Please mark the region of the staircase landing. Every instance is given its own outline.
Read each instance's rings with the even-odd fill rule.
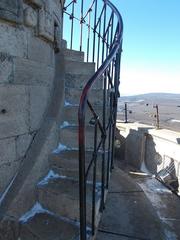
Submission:
[[[152,176],[138,175],[138,173],[130,175],[130,171],[123,171],[116,167],[112,174],[109,192],[107,197],[106,208],[102,216],[97,235],[96,240],[134,240],[132,239],[141,240],[173,240],[180,239],[179,220],[180,222],[180,202],[177,196],[172,193],[153,177]]]

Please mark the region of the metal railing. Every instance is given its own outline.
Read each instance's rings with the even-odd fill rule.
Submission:
[[[69,48],[79,50],[85,52],[85,58],[87,62],[94,62],[96,70],[93,76],[89,79],[84,87],[80,100],[78,116],[79,120],[79,183],[80,205],[80,240],[86,240],[88,234],[94,235],[96,226],[96,215],[98,210],[102,212],[104,208],[106,189],[108,189],[110,173],[113,167],[114,147],[115,130],[117,113],[117,100],[119,96],[120,70],[120,64],[122,48],[122,44],[123,22],[120,14],[114,5],[109,0],[82,0],[78,2],[77,0],[66,1],[64,9],[64,18],[66,29],[70,26],[70,32],[65,31],[65,38],[69,38]],[[97,105],[95,99],[91,95],[98,87],[101,97],[97,96],[99,101]],[[91,209],[87,211],[87,203],[89,200],[89,196],[87,197],[89,186],[91,194]],[[97,211],[96,205],[98,197],[100,198],[100,206]],[[90,130],[92,141],[91,145],[88,136]],[[91,153],[90,161],[87,161],[88,156],[87,151]],[[87,113],[92,116],[87,120]],[[69,24],[65,19],[68,15]]]

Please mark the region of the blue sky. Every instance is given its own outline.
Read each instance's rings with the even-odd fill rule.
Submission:
[[[112,0],[112,1],[120,11],[122,15],[124,23],[124,35],[122,60],[121,83],[120,91],[122,95],[129,95],[150,92],[163,92],[180,93],[180,0]]]

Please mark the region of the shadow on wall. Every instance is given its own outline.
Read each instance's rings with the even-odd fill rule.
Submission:
[[[145,165],[150,173],[155,174],[157,173],[158,169],[158,165],[161,165],[162,163],[162,157],[156,150],[156,145],[154,141],[152,136],[148,134],[146,135],[145,136],[145,147],[144,161]]]
[[[120,130],[117,128],[116,127],[115,134],[115,157],[118,161],[122,161],[125,160],[125,145],[126,139],[120,134]]]
[[[139,170],[143,167],[141,166],[144,165],[148,172],[150,172],[153,174],[157,173],[157,169],[158,165],[162,163],[162,158],[158,152],[157,152],[155,147],[156,145],[154,142],[152,137],[147,133],[150,128],[138,128],[137,130],[133,129],[129,129],[131,130],[126,138],[122,136],[118,128],[116,131],[116,141],[115,143],[116,149],[115,153],[116,159],[120,161],[125,160],[125,163]]]

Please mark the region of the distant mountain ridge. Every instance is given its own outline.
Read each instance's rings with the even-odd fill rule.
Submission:
[[[166,93],[146,93],[148,94],[143,94],[128,96],[124,96],[120,97],[120,101],[126,102],[131,101],[129,102],[144,101],[142,100],[147,101],[164,100],[166,101],[170,100],[169,101],[175,100],[180,101],[180,94]]]

